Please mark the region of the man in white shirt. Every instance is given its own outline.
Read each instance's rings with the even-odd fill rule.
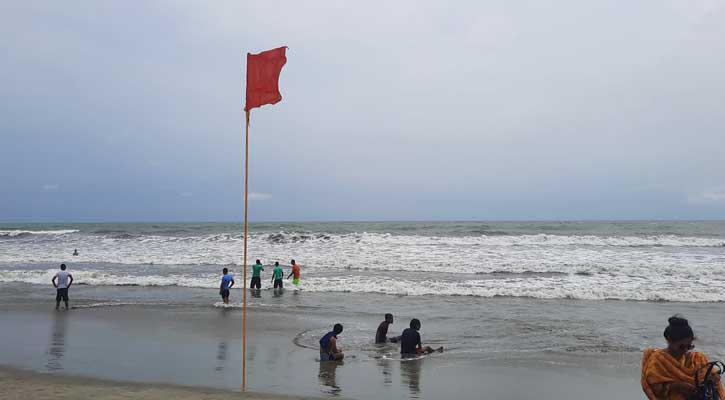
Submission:
[[[66,311],[69,309],[68,288],[73,284],[73,278],[71,274],[66,271],[66,264],[61,264],[60,268],[61,270],[53,277],[52,282],[53,286],[57,288],[56,303],[56,310],[59,309],[61,298],[64,302]]]

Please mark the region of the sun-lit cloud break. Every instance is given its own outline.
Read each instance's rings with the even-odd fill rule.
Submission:
[[[273,197],[272,196],[272,195],[267,193],[251,192],[250,192],[248,196],[249,200],[252,201],[260,201],[267,200]]]
[[[697,193],[688,195],[688,202],[696,204],[709,203],[725,203],[725,188],[719,188],[715,189],[710,189]]]

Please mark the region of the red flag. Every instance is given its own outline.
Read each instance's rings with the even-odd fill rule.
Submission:
[[[245,111],[249,111],[253,108],[259,107],[266,104],[275,104],[280,101],[282,97],[279,91],[278,82],[282,67],[286,64],[286,59],[285,52],[287,47],[281,47],[275,49],[262,52],[258,54],[247,53],[247,69],[246,102]]]

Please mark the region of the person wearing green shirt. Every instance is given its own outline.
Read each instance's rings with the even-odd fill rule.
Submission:
[[[255,264],[252,266],[253,270],[250,287],[252,289],[261,289],[261,271],[264,271],[263,265],[259,259],[257,259]]]
[[[283,275],[284,275],[282,267],[279,264],[279,262],[275,262],[275,267],[273,270],[273,275],[272,280],[274,284],[274,289],[282,289],[283,287]]]

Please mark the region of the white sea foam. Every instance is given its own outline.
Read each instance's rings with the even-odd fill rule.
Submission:
[[[67,229],[65,230],[41,230],[37,231],[29,230],[0,230],[0,237],[14,237],[26,235],[61,235],[79,232],[79,230]]]
[[[701,278],[690,281],[673,281],[670,276],[636,277],[623,275],[597,274],[591,276],[569,275],[546,277],[512,277],[501,279],[433,280],[409,279],[391,279],[383,276],[353,275],[330,277],[310,277],[303,279],[302,288],[305,292],[335,292],[378,293],[392,295],[419,296],[432,295],[481,297],[486,298],[501,296],[547,299],[631,300],[700,302],[725,302],[725,280],[709,280]],[[74,271],[73,275],[77,284],[108,286],[130,285],[143,286],[175,286],[218,289],[218,276],[213,274],[152,276],[119,275],[102,271]],[[12,270],[0,272],[0,282],[23,282],[47,286],[56,270],[34,271]],[[236,308],[237,304],[223,305],[219,302],[215,307]]]
[[[280,231],[276,233],[252,234],[249,241],[249,264],[259,257],[268,265],[277,260],[284,264],[293,257],[302,265],[303,283],[306,290],[369,292],[409,295],[527,296],[541,298],[558,298],[708,301],[723,301],[722,291],[725,280],[725,249],[722,238],[666,235],[637,236],[513,235],[485,236],[441,236],[395,235],[378,233],[316,234]],[[103,234],[73,234],[76,230],[39,230],[32,234],[13,233],[14,238],[0,241],[0,282],[22,282],[45,285],[51,280],[59,263],[67,262],[77,282],[93,285],[179,286],[186,287],[217,288],[221,266],[226,266],[238,277],[241,271],[242,244],[240,235],[214,234],[193,237],[185,236],[134,235],[109,231]],[[79,256],[70,256],[75,247],[81,252]],[[16,230],[0,232],[31,232]]]

